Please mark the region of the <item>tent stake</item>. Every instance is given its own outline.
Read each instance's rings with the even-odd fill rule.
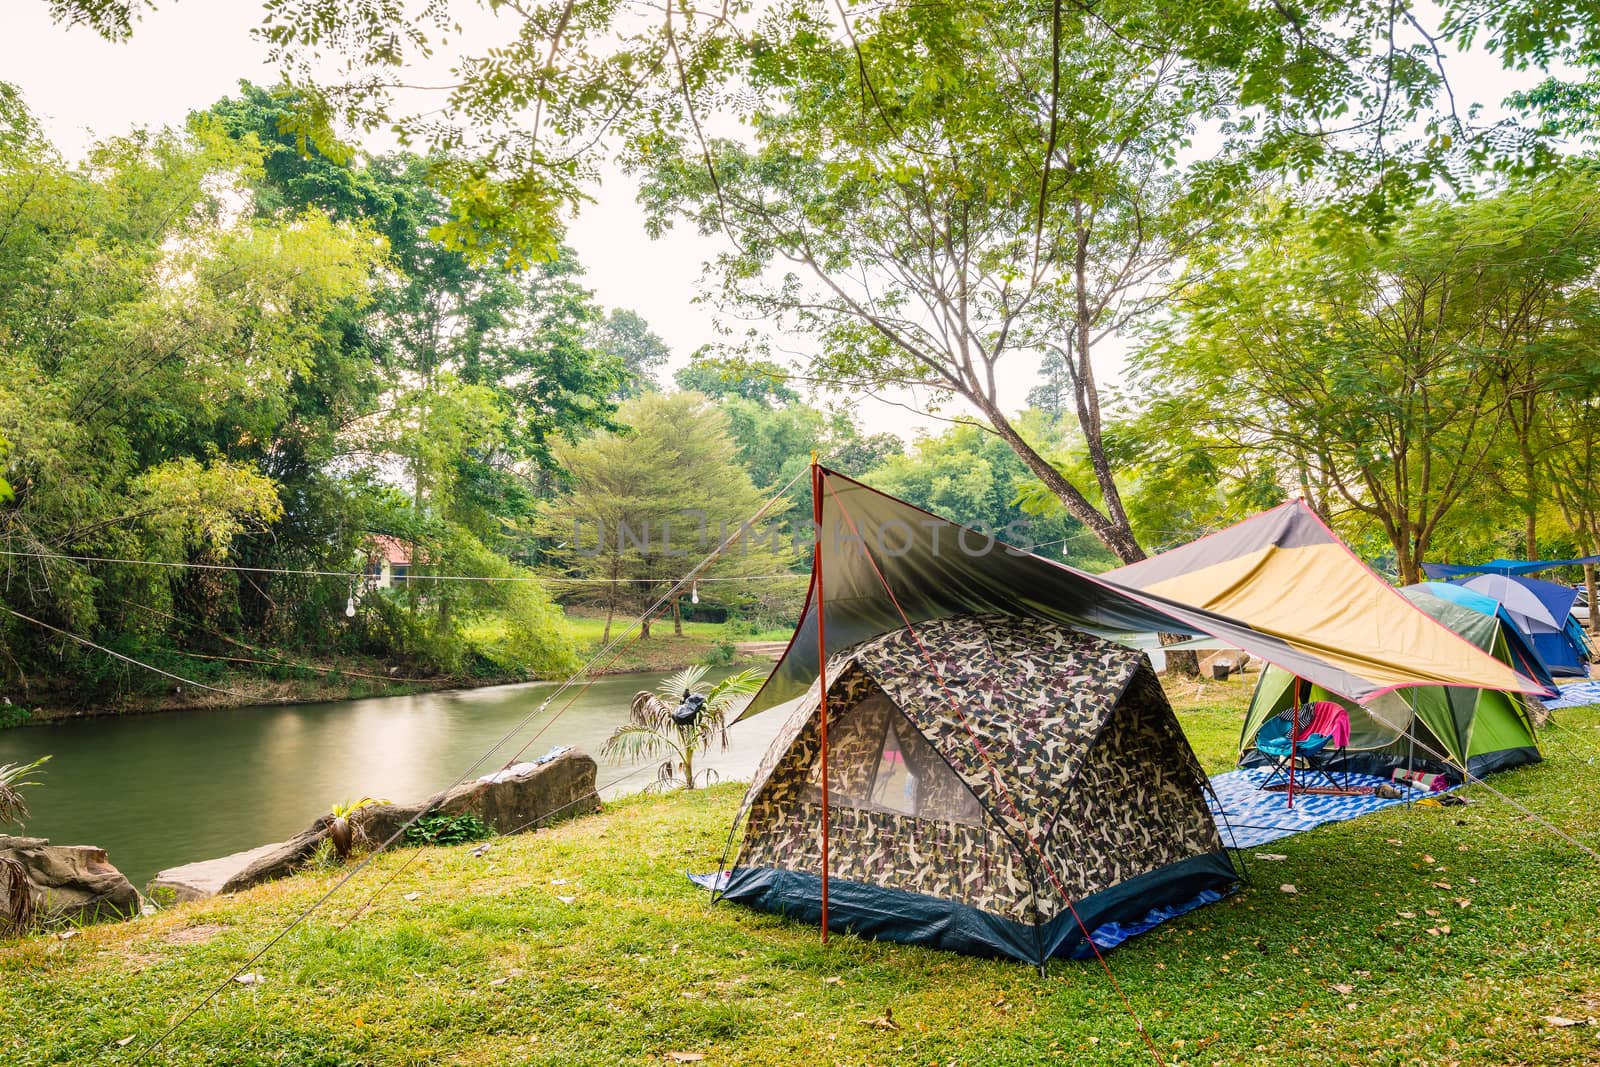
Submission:
[[[826,669],[825,617],[822,530],[823,487],[821,470],[814,450],[812,457],[814,544],[814,570],[816,577],[816,606],[820,704],[819,708],[821,801],[821,942],[827,944],[829,929],[829,783],[828,758],[828,685]]]

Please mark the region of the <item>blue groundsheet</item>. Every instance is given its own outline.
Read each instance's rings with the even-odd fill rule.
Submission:
[[[1339,796],[1296,792],[1291,809],[1286,792],[1259,789],[1271,772],[1268,768],[1246,768],[1215,775],[1210,779],[1214,794],[1209,803],[1226,846],[1237,848],[1253,848],[1327,823],[1347,820],[1429,795],[1425,790],[1407,788],[1381,777],[1350,773],[1347,784],[1353,788],[1371,788],[1391,783],[1405,795],[1398,799],[1385,799],[1375,795]],[[1335,778],[1343,786],[1346,776],[1336,771]]]
[[[1547,710],[1585,706],[1600,704],[1600,681],[1590,681],[1561,686],[1559,697],[1542,701]]]

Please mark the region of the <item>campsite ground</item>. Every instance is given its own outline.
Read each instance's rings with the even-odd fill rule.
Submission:
[[[1154,1064],[1106,974],[1094,963],[1055,963],[1044,980],[1032,968],[838,936],[822,948],[813,929],[730,906],[710,908],[682,872],[714,867],[741,791],[733,787],[621,801],[600,814],[533,835],[497,840],[481,859],[465,847],[389,854],[251,968],[259,983],[227,983],[148,1063],[341,1065],[706,1063],[721,1064]],[[1467,808],[1403,807],[1271,844],[1248,860],[1252,883],[1231,899],[1172,922],[1107,957],[1116,978],[1167,1064],[1576,1064],[1600,1061],[1600,864],[1476,786]],[[316,873],[133,921],[0,946],[0,1047],[8,1064],[139,1062],[144,1044],[335,883],[337,873]],[[1495,777],[1491,784],[1590,845],[1600,838],[1600,709],[1559,712],[1561,727],[1546,731],[1548,762]],[[1208,770],[1228,766],[1243,691],[1210,685],[1185,696],[1181,716]]]

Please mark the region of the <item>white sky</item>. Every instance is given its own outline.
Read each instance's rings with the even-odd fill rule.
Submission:
[[[86,29],[67,29],[52,23],[44,0],[5,0],[6,12],[0,30],[0,77],[17,85],[60,149],[76,156],[94,139],[121,134],[137,126],[177,125],[191,112],[235,91],[240,78],[271,86],[279,76],[265,61],[265,49],[249,35],[261,17],[261,0],[168,0],[139,24],[130,42],[112,45]],[[587,282],[604,305],[637,310],[673,349],[675,366],[714,337],[710,309],[695,302],[701,266],[720,246],[680,226],[659,242],[646,237],[631,181],[610,169],[605,180],[571,226],[568,239],[587,271]],[[1513,80],[1484,56],[1452,62],[1452,77],[1458,89],[1496,104],[1513,86]],[[892,430],[906,435],[919,428],[937,430],[945,424],[916,415],[897,405],[862,397],[848,399],[858,418],[873,432]],[[1018,355],[1006,361],[1002,396],[1008,407],[1020,407],[1027,390],[1037,383],[1035,365]],[[1121,361],[1110,351],[1098,360],[1101,381],[1116,382]],[[497,28],[487,22],[469,27],[473,35]]]

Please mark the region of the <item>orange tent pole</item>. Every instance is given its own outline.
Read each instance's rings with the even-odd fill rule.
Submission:
[[[829,876],[829,782],[828,759],[828,685],[826,671],[826,650],[824,620],[822,529],[823,493],[822,470],[817,462],[817,453],[812,453],[812,483],[813,495],[815,600],[817,627],[820,705],[819,710],[821,793],[821,941],[826,945],[828,938]]]

